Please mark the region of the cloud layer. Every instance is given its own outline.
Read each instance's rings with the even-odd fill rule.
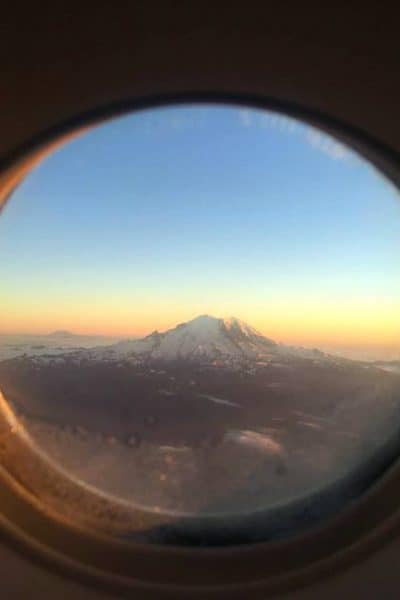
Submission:
[[[274,128],[284,133],[301,135],[304,141],[311,146],[334,160],[354,162],[355,154],[349,149],[334,138],[312,127],[294,119],[281,114],[256,111],[244,108],[239,110],[239,119],[242,126],[245,127]]]

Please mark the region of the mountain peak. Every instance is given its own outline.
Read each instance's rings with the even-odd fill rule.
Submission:
[[[205,314],[201,314],[187,322],[186,324],[197,323],[199,324],[214,323],[221,320],[220,319],[211,315]]]
[[[204,359],[213,359],[224,356],[256,356],[270,351],[277,345],[246,323],[235,317],[230,317],[226,319],[216,317],[206,314],[202,314],[190,320],[179,324],[173,328],[161,333],[155,332],[144,338],[130,343],[119,343],[115,348],[121,354],[144,354],[153,358],[172,359],[187,359],[191,360]]]
[[[244,321],[234,316],[232,316],[225,318],[220,318],[206,314],[202,314],[185,323],[184,323],[179,326],[183,326],[199,328],[221,328],[233,335],[239,335],[249,337],[256,337],[263,338],[264,336],[257,330]]]

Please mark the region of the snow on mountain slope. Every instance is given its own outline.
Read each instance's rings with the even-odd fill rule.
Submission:
[[[224,355],[235,356],[246,356],[250,357],[271,351],[276,348],[275,342],[267,338],[245,323],[235,318],[223,319],[205,315],[201,315],[188,322],[179,324],[174,328],[163,333],[155,332],[140,340],[121,342],[109,347],[106,352],[115,354],[121,357],[138,354],[147,354],[153,358],[170,359],[184,359],[205,358],[214,359]],[[98,350],[104,353],[105,349]]]
[[[255,359],[266,357],[270,360],[275,356],[279,360],[293,357],[312,359],[328,358],[328,355],[315,349],[288,346],[276,343],[246,323],[234,317],[224,319],[206,315],[202,315],[161,333],[156,331],[141,339],[119,341],[109,338],[77,336],[60,332],[56,335],[36,337],[0,338],[0,361],[24,355],[51,362],[52,357],[69,354],[72,359],[106,360],[111,361],[128,359],[132,361],[136,356],[138,360],[145,358],[169,360],[183,359],[188,360],[197,360],[234,359],[238,358]]]
[[[230,317],[222,320],[227,330],[240,335],[250,337],[265,337],[261,333],[243,321],[235,317]]]

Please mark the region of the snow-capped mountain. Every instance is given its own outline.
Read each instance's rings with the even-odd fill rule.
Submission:
[[[164,332],[155,331],[142,339],[124,340],[120,341],[98,337],[92,337],[87,340],[81,336],[44,336],[15,343],[0,344],[0,361],[20,356],[24,356],[41,363],[51,362],[56,357],[60,360],[79,361],[83,360],[96,361],[118,361],[141,362],[148,359],[209,361],[220,359],[230,362],[242,359],[251,361],[266,358],[270,361],[290,360],[294,358],[323,359],[335,358],[318,350],[278,344],[238,318],[232,317],[226,319],[205,315],[201,315],[187,322],[182,323]]]
[[[162,333],[156,331],[141,340],[123,341],[106,348],[98,349],[97,353],[125,357],[137,355],[146,355],[155,359],[197,359],[201,358],[214,359],[223,356],[240,356],[253,357],[273,351],[277,348],[277,344],[244,322],[234,317],[224,319],[206,315],[201,315],[188,322],[182,323],[173,328]]]

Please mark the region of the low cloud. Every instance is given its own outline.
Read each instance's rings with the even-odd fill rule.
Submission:
[[[255,111],[248,109],[239,109],[239,119],[242,126],[247,128],[254,127],[265,129],[273,128],[290,135],[300,135],[306,143],[329,157],[333,160],[338,161],[354,161],[355,157],[354,153],[341,143],[330,136],[293,118],[278,113]]]
[[[334,160],[348,160],[353,157],[353,153],[342,144],[331,137],[314,129],[306,127],[305,138],[308,143],[316,149],[327,155]]]
[[[239,109],[239,119],[241,124],[245,127],[250,127],[253,123],[253,116],[252,112],[248,109]]]
[[[259,125],[264,128],[273,127],[280,131],[290,133],[294,133],[299,130],[300,126],[298,122],[294,119],[281,114],[273,113],[266,113],[259,115]]]
[[[239,109],[239,119],[242,126],[247,127],[251,127],[268,128],[272,127],[287,132],[292,133],[299,129],[299,125],[295,119],[277,113],[257,111],[241,108],[243,109]]]

